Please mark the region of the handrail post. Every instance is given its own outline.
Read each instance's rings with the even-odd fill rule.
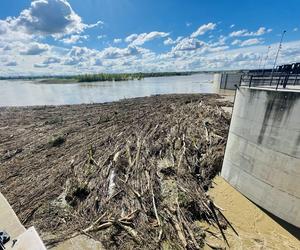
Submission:
[[[273,74],[272,72],[270,83],[270,87],[272,84],[273,78]]]
[[[276,86],[276,90],[277,90],[280,82],[281,76],[281,74],[278,79],[277,85]]]
[[[293,86],[294,85],[295,87],[297,79],[298,75],[297,73],[295,79]]]
[[[243,74],[241,74],[239,85],[240,86],[241,86],[243,78]]]
[[[249,89],[251,87],[253,75],[251,75],[250,78],[249,85]]]

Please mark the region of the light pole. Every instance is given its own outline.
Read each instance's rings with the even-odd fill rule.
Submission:
[[[264,76],[264,72],[267,61],[269,56],[269,52],[271,48],[271,46],[268,46],[268,48],[265,60],[263,67],[263,74]]]
[[[282,47],[282,43],[284,36],[286,32],[286,30],[284,30],[281,36],[281,38],[278,49],[276,55],[273,67],[272,69],[271,78],[270,86],[271,86],[273,78],[273,75],[276,65],[279,53]]]

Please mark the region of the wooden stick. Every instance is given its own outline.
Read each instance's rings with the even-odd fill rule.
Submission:
[[[214,208],[213,202],[209,202],[210,207],[216,222],[218,226],[220,231],[221,231],[222,236],[228,246],[229,248],[230,246],[225,235],[223,231],[223,229],[222,229],[217,216]]]
[[[223,218],[224,218],[227,223],[235,233],[238,237],[240,235],[238,233],[232,225],[227,219],[221,211],[219,211],[219,212]]]

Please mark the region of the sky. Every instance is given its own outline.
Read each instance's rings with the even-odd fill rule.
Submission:
[[[299,0],[289,0],[284,2],[277,0],[172,0],[31,0],[1,0],[0,9],[0,76],[37,75],[62,75],[107,72],[140,72],[185,71],[244,69],[263,67],[272,67],[275,58],[282,32],[286,30],[278,60],[278,64],[300,61],[300,15],[298,10]]]

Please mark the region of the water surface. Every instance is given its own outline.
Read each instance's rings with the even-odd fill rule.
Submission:
[[[184,76],[161,77],[151,78],[147,78],[140,80],[113,82],[72,83],[53,84],[49,83],[40,83],[37,81],[26,81],[22,80],[0,81],[0,106],[21,106],[44,105],[58,105],[71,104],[94,103],[101,103],[115,101],[126,98],[142,97],[147,96],[160,94],[205,93],[213,93],[213,88],[212,84],[213,76],[210,74],[194,74],[196,75]]]

